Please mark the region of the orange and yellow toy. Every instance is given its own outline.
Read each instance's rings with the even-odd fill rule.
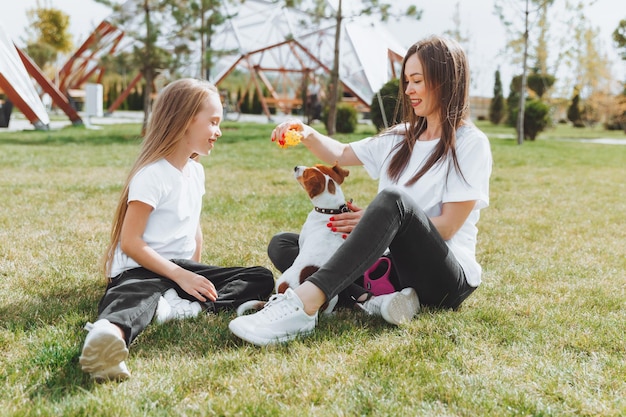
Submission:
[[[295,126],[290,126],[289,130],[283,134],[281,138],[272,137],[272,141],[277,143],[279,147],[284,149],[290,147],[298,145],[300,143],[303,136],[301,132],[296,129],[300,126],[294,125]]]

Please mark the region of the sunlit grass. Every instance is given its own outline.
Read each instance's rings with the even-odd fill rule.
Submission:
[[[575,137],[559,126],[553,133],[517,146],[512,130],[481,124],[490,138],[495,162],[491,185],[491,206],[481,214],[478,256],[484,268],[484,283],[457,312],[424,310],[411,324],[397,328],[354,311],[341,311],[332,318],[323,318],[313,336],[286,345],[259,349],[233,338],[226,326],[232,315],[207,316],[148,328],[132,346],[128,364],[134,376],[127,382],[96,385],[79,369],[78,358],[85,334],[81,326],[95,319],[97,303],[104,289],[99,264],[120,187],[138,149],[138,125],[109,126],[97,131],[73,128],[50,132],[0,132],[0,415],[134,416],[139,415],[210,415],[275,416],[283,415],[460,416],[618,416],[626,414],[625,344],[626,302],[626,189],[624,178],[626,147],[551,140]],[[318,162],[302,147],[283,150],[268,142],[272,125],[224,124],[224,133],[210,157],[202,159],[207,177],[202,223],[205,239],[203,261],[219,265],[261,265],[272,268],[266,254],[267,241],[280,230],[297,231],[311,205],[292,176],[293,166]],[[348,198],[365,207],[377,189],[362,168],[354,167],[343,188]],[[348,142],[373,131],[362,125],[359,134],[340,136]],[[586,137],[625,137],[600,134]]]

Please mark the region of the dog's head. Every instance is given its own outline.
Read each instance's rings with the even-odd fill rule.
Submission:
[[[331,208],[337,208],[345,204],[345,198],[340,186],[343,182],[345,177],[349,176],[349,171],[336,164],[332,167],[318,164],[312,167],[298,166],[294,167],[294,175],[296,179],[306,191],[314,205],[318,207]]]

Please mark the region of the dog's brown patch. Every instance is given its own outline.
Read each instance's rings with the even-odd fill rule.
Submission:
[[[324,191],[325,185],[325,178],[323,174],[319,171],[315,169],[305,169],[302,175],[302,183],[304,188],[307,192],[310,198],[312,198],[320,194]]]
[[[281,294],[285,293],[289,286],[287,282],[283,282],[278,286],[277,291],[277,293]]]
[[[310,265],[305,267],[301,270],[300,276],[300,280],[299,281],[301,285],[309,276],[310,276],[314,273],[319,270],[319,266]],[[320,311],[325,311],[328,306],[328,300],[320,307]]]
[[[319,270],[319,266],[310,265],[303,268],[300,273],[299,283],[301,284],[310,276],[314,273]]]
[[[349,175],[349,171],[343,168],[336,163],[333,167],[329,167],[329,166],[318,164],[314,166],[323,173],[328,175],[335,181],[340,185],[342,184],[345,178]]]

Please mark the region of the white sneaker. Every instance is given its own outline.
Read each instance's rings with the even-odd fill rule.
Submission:
[[[420,308],[418,297],[414,289],[409,287],[398,292],[377,296],[373,296],[368,300],[362,303],[357,303],[357,305],[370,315],[382,316],[388,323],[397,325],[410,320],[416,315]]]
[[[100,319],[93,324],[89,323],[84,328],[89,331],[86,338],[79,361],[84,372],[90,373],[92,378],[99,382],[106,380],[125,380],[131,375],[123,361],[129,356],[125,341],[121,336],[117,327],[105,319]]]
[[[289,341],[313,331],[316,324],[318,312],[311,316],[305,313],[302,302],[292,289],[288,289],[284,294],[276,294],[272,296],[263,309],[253,314],[237,317],[229,323],[229,329],[238,337],[250,343],[261,346]]]
[[[202,305],[198,302],[194,302],[181,298],[174,288],[170,288],[160,297],[154,319],[157,324],[161,324],[174,319],[182,319],[196,317],[202,310]]]

